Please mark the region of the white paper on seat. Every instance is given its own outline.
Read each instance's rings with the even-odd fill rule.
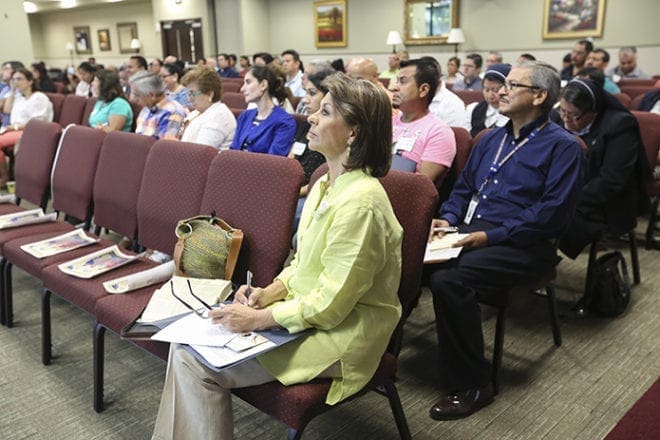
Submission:
[[[194,293],[209,305],[217,304],[225,301],[232,291],[231,280],[190,278],[174,276],[172,279],[174,291],[183,301],[195,308],[203,308],[204,306],[190,294],[190,290],[186,281],[190,281],[191,286]],[[166,283],[154,292],[147,306],[143,312],[139,322],[145,323],[158,321],[189,312],[189,309],[172,295],[171,290],[170,283]],[[196,315],[195,318],[200,319]]]
[[[121,294],[155,284],[164,282],[170,279],[173,275],[175,266],[173,261],[169,261],[158,266],[122,277],[107,281],[103,283],[103,287],[108,293],[115,294]]]
[[[115,245],[110,247],[102,249],[98,251],[58,265],[58,268],[63,272],[76,277],[88,279],[125,265],[139,258],[144,254],[134,255],[126,254],[120,251],[118,246]]]
[[[50,238],[36,242],[26,244],[21,246],[22,250],[36,258],[40,259],[66,252],[96,243],[101,239],[89,237],[82,229],[75,229],[75,230]]]
[[[35,224],[55,221],[57,217],[57,213],[44,214],[42,208],[36,209],[2,215],[0,215],[0,230],[22,226],[31,224]]]
[[[0,195],[0,204],[5,204],[7,203],[16,204],[16,195],[14,194],[7,194],[3,195]]]

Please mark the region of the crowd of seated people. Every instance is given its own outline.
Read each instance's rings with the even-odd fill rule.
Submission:
[[[435,368],[443,393],[429,411],[433,419],[450,420],[468,416],[494,401],[490,363],[484,356],[478,297],[537,278],[558,263],[557,250],[574,259],[592,241],[607,231],[619,236],[633,227],[635,218],[645,212],[648,200],[645,191],[648,167],[637,120],[614,96],[619,78],[643,78],[633,48],[621,48],[618,66],[608,70],[609,53],[584,39],[576,43],[568,65],[560,71],[523,53],[512,67],[496,51],[489,52],[482,75],[482,55],[471,52],[464,61],[452,56],[443,77],[440,62],[430,56],[405,61],[399,53],[390,55],[387,69],[379,74],[374,60],[357,56],[346,63],[346,76],[336,73],[325,60],[303,63],[297,51],[287,49],[276,58],[266,52],[240,57],[240,72],[235,67],[237,57],[226,53],[184,72],[178,59],[154,60],[149,67],[142,56],[131,56],[125,68],[129,89],[123,89],[118,69],[95,69],[88,92],[98,99],[86,124],[101,129],[130,131],[134,116],[127,96],[140,107],[135,132],[160,139],[177,139],[227,149],[286,156],[298,160],[306,171],[297,215],[309,218],[303,209],[307,196],[313,203],[327,196],[307,187],[311,174],[327,159],[330,171],[328,183],[342,187],[342,179],[354,178],[368,185],[391,166],[378,162],[364,170],[352,150],[377,147],[373,122],[392,129],[386,153],[392,168],[422,174],[438,184],[453,165],[457,142],[451,127],[465,127],[473,138],[490,128],[476,145],[454,187],[431,226],[429,236],[436,234],[435,228],[452,226],[469,235],[458,243],[465,250],[456,260],[427,267],[429,286],[432,290],[440,359]],[[37,77],[14,63],[3,64],[0,98],[7,121],[0,145],[13,145],[11,131],[19,132],[30,118],[52,119],[52,105],[36,86]],[[294,301],[302,294],[288,284],[297,263],[278,281],[255,291],[249,300],[239,293],[236,306],[215,314],[216,321],[232,324],[237,316],[245,319],[237,329],[245,330],[294,322],[285,312],[264,312],[266,304]],[[174,346],[156,430],[166,439],[179,429],[171,407],[180,407],[173,390],[178,381],[200,389],[181,367],[187,355]],[[249,366],[252,370],[236,382],[195,365],[200,377],[213,381],[223,390],[206,391],[218,407],[225,405],[226,388],[278,379],[288,372],[275,372],[266,361]],[[236,116],[222,101],[223,81],[243,81],[240,89],[248,108]],[[342,379],[342,359],[335,356],[322,365],[320,376]],[[660,113],[660,90],[650,88],[639,108]],[[461,89],[481,92],[484,99],[466,106],[460,97]],[[293,116],[292,97],[304,97],[296,111],[308,117],[298,124]],[[219,433],[230,426],[230,410],[217,419]],[[297,243],[300,254],[321,252],[308,243]],[[4,160],[0,160],[0,186],[8,179]],[[83,63],[78,68],[80,83],[88,83],[84,72]],[[200,404],[195,393],[190,408]],[[588,148],[583,152],[578,136]],[[365,96],[351,96],[358,90]],[[344,192],[329,196],[346,197]]]

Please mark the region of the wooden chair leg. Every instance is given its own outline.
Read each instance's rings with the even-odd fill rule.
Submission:
[[[386,380],[384,386],[397,427],[401,440],[410,440],[412,439],[405,414],[395,385],[392,380]]]
[[[557,347],[561,346],[562,342],[560,326],[557,310],[555,290],[553,285],[546,286],[547,298],[550,316],[551,325],[553,334],[554,343]]]
[[[44,288],[42,292],[42,363],[45,365],[50,365],[52,358],[51,333],[50,301],[51,293],[48,289]]]
[[[104,339],[106,328],[102,325],[95,322],[93,340],[93,364],[94,386],[94,395],[93,400],[94,410],[98,413],[102,412],[104,408],[103,396],[104,370]]]
[[[4,301],[5,325],[8,327],[13,327],[13,294],[12,271],[12,264],[5,259],[2,266],[2,278],[4,290]]]
[[[501,365],[503,352],[503,345],[505,326],[505,314],[506,308],[502,307],[498,309],[498,313],[496,325],[496,329],[492,364],[491,375],[491,382],[492,380],[494,394],[497,395],[499,390],[499,373]]]
[[[631,230],[628,235],[630,247],[630,252],[631,260],[633,271],[633,279],[635,285],[640,284],[641,280],[640,268],[639,261],[637,245],[636,243],[634,230]]]

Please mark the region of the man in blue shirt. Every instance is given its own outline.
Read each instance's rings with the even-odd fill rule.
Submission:
[[[461,232],[470,234],[455,244],[464,247],[459,257],[446,263],[430,267],[430,285],[433,295],[440,356],[438,371],[442,389],[446,392],[430,411],[430,416],[440,421],[466,417],[493,401],[493,391],[490,382],[491,363],[484,357],[482,332],[478,297],[538,278],[557,264],[555,242],[568,224],[579,194],[584,170],[584,156],[576,138],[548,119],[548,114],[559,95],[560,83],[557,71],[545,63],[529,62],[511,70],[500,90],[500,112],[511,119],[507,125],[486,133],[475,147],[449,198],[441,207],[439,218],[433,221],[431,235],[439,227],[457,226]]]

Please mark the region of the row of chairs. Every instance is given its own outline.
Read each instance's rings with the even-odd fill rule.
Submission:
[[[174,141],[155,141],[149,137],[120,132],[106,133],[83,126],[71,126],[62,134],[59,124],[34,120],[27,125],[16,165],[16,192],[18,199],[45,207],[51,190],[53,210],[83,220],[84,229],[95,225],[94,236],[104,227],[130,239],[141,246],[171,254],[176,240],[173,229],[179,219],[213,211],[232,225],[244,230],[244,244],[234,277],[235,282],[243,281],[248,267],[253,272],[255,285],[266,285],[275,277],[288,255],[293,217],[304,172],[296,160],[237,151],[226,151],[219,154],[213,148]],[[59,235],[76,227],[64,220],[0,231],[0,249],[2,253],[1,322],[9,327],[13,325],[11,271],[15,265],[43,282],[42,305],[42,362],[47,366],[52,360],[52,324],[50,314],[50,297],[54,294],[76,305],[94,318],[94,410],[103,410],[104,335],[107,330],[117,333],[141,312],[156,286],[138,290],[126,295],[108,295],[101,285],[105,281],[153,267],[156,263],[145,258],[92,280],[73,278],[59,271],[58,264],[113,244],[102,237],[98,244],[39,260],[22,251],[21,245]],[[363,392],[383,386],[390,401],[402,439],[410,436],[394,383],[396,363],[404,322],[420,294],[421,269],[428,227],[438,202],[437,191],[427,179],[416,174],[393,171],[380,180],[391,199],[395,213],[404,229],[403,270],[399,294],[405,312],[390,347],[373,379]],[[318,380],[310,383],[287,387],[274,383],[234,391],[242,399],[285,422],[291,429],[291,438],[299,438],[305,425],[317,414],[330,409],[324,402],[330,380]],[[145,341],[131,341],[163,359],[167,357],[168,344]],[[14,205],[0,205],[0,214],[24,209]]]

